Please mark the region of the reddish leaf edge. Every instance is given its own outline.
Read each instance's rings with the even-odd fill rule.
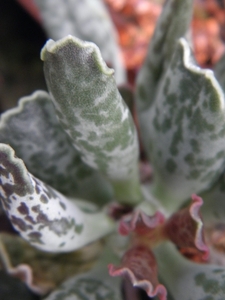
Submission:
[[[19,265],[15,267],[11,267],[7,272],[11,276],[19,279],[26,284],[27,287],[33,292],[38,295],[44,296],[52,290],[54,286],[46,285],[45,285],[43,281],[41,285],[39,285],[35,284],[34,281],[32,268],[29,265],[25,264],[19,264]]]
[[[154,288],[152,283],[150,281],[146,280],[137,280],[136,276],[135,275],[130,269],[126,267],[122,268],[115,267],[113,264],[109,264],[108,266],[109,274],[114,277],[117,276],[121,276],[128,277],[134,287],[142,288],[146,292],[149,297],[153,297],[158,296],[160,300],[166,300],[167,298],[167,291],[164,285],[160,284],[156,284],[158,285]]]
[[[149,216],[144,213],[143,211],[137,210],[133,212],[133,213],[123,217],[120,222],[119,224],[119,228],[118,230],[121,235],[125,236],[132,232],[136,232],[141,235],[145,235],[149,230],[149,229],[153,229],[161,225],[165,222],[165,217],[161,212],[157,211],[153,216]]]
[[[202,252],[203,252],[202,257],[203,260],[207,261],[209,258],[209,249],[205,243],[204,241],[203,228],[203,222],[200,215],[200,209],[203,204],[203,199],[195,194],[193,194],[192,197],[192,203],[189,210],[190,214],[192,218],[197,224],[197,228],[195,237],[194,241],[196,248]]]

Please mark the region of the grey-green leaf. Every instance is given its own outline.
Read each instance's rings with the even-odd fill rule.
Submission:
[[[204,204],[201,209],[201,211],[205,225],[208,226],[219,224],[224,224],[225,222],[225,174],[223,173],[220,177],[218,181],[213,185],[211,189],[201,194],[202,199],[203,197]]]
[[[113,70],[108,68],[102,58],[98,47],[92,43],[82,41],[72,36],[68,36],[56,42],[49,40],[42,51],[41,57],[44,62],[44,68],[47,84],[53,100],[57,113],[59,119],[63,127],[70,137],[73,144],[76,149],[80,154],[84,162],[93,168],[99,170],[109,178],[114,187],[116,200],[133,205],[141,200],[140,191],[138,165],[138,143],[136,130],[129,110],[122,99],[116,85],[113,74]]]
[[[212,70],[204,70],[195,65],[190,49],[187,43],[184,39],[180,39],[173,57],[160,85],[155,101],[150,110],[143,113],[143,127],[145,139],[144,141],[154,169],[154,187],[153,192],[169,207],[173,209],[179,206],[194,193],[198,193],[209,188],[218,178],[223,171],[225,158],[225,105],[223,92],[213,74]]]
[[[160,277],[162,277],[164,282],[166,285],[174,300],[221,300],[225,299],[225,268],[220,266],[209,264],[200,264],[192,262],[188,260],[181,256],[172,244],[168,244],[164,245],[161,245],[155,252],[157,259],[159,270]]]
[[[145,61],[138,75],[137,88],[137,106],[141,123],[142,123],[141,114],[147,109],[148,109],[155,100],[156,93],[161,79],[163,76],[173,55],[175,49],[177,40],[185,35],[189,28],[192,15],[193,5],[193,0],[166,0],[163,10],[158,20],[154,34],[151,40]]]
[[[79,197],[97,202],[99,205],[108,202],[112,197],[113,193],[112,188],[107,180],[96,171],[84,164],[79,155],[72,145],[67,135],[62,128],[56,116],[56,113],[49,94],[43,91],[38,91],[30,96],[25,97],[20,100],[18,107],[8,111],[1,116],[0,127],[0,142],[11,145],[16,152],[17,156],[23,159],[29,171],[43,181],[54,187],[56,189],[66,195]]]
[[[126,80],[125,70],[122,63],[119,47],[117,41],[117,37],[115,28],[106,7],[102,0],[56,0],[34,0],[40,11],[43,23],[49,37],[55,40],[60,39],[70,34],[75,36],[83,40],[94,42],[100,49],[104,60],[115,68],[115,75],[117,84],[123,84]]]
[[[223,54],[223,55],[220,59],[216,64],[214,70],[215,76],[219,82],[224,92],[225,92],[225,54]]]
[[[3,207],[15,229],[19,231],[22,237],[34,246],[45,251],[58,252],[63,252],[75,250],[112,232],[115,228],[114,222],[103,212],[84,212],[80,207],[78,198],[77,203],[68,199],[58,192],[49,186],[33,176],[28,172],[22,160],[16,157],[13,149],[8,145],[0,143],[0,197]]]
[[[65,299],[76,300],[121,300],[123,299],[122,295],[121,278],[114,278],[110,277],[108,273],[107,266],[110,263],[118,263],[118,258],[113,253],[111,249],[107,247],[104,251],[95,267],[90,271],[81,275],[76,276],[72,278],[67,281],[58,289],[49,295],[45,300],[67,300]]]

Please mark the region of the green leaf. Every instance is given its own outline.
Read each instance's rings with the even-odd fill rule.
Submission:
[[[63,252],[75,250],[112,232],[115,228],[114,222],[103,212],[95,212],[91,211],[87,212],[82,211],[82,206],[75,202],[68,199],[61,194],[30,174],[27,170],[22,160],[15,157],[15,153],[11,147],[4,144],[0,144],[0,159],[1,163],[0,168],[0,197],[3,207],[15,229],[19,231],[22,237],[34,246],[45,251],[58,252]]]
[[[143,114],[145,141],[146,147],[152,163],[154,172],[154,183],[153,192],[172,212],[178,207],[194,193],[196,194],[210,188],[223,171],[225,158],[225,118],[224,113],[225,107],[223,91],[221,89],[211,70],[204,70],[195,65],[188,44],[184,39],[180,39],[173,57],[161,83],[157,94],[156,101],[152,105],[150,110]]]
[[[66,300],[64,299],[77,300],[89,299],[96,300],[123,300],[121,289],[121,278],[113,278],[108,275],[107,265],[112,262],[118,264],[118,258],[113,253],[111,249],[107,247],[104,251],[95,267],[90,271],[81,275],[76,276],[72,278],[67,281],[57,290],[48,296],[45,300]]]
[[[223,54],[223,55],[220,59],[216,64],[214,70],[215,76],[219,82],[221,86],[222,87],[224,92],[225,92],[225,54]]]
[[[30,172],[43,181],[47,183],[59,191],[66,195],[80,197],[89,200],[95,201],[99,204],[105,203],[112,199],[112,188],[105,178],[88,166],[84,164],[79,155],[72,145],[67,135],[62,128],[56,116],[55,110],[49,94],[43,91],[38,91],[30,96],[22,98],[16,108],[9,110],[1,116],[0,125],[0,142],[11,145],[16,152],[17,156],[21,158],[25,162],[26,166]]]
[[[102,0],[74,0],[70,1],[58,0],[50,1],[52,0],[33,0],[39,9],[42,18],[43,24],[50,38],[58,40],[70,34],[84,40],[94,42],[100,49],[104,60],[111,65],[115,70],[115,75],[117,84],[123,84],[126,80],[126,75],[121,58],[120,50],[117,41],[116,31],[110,16]]]
[[[138,163],[138,143],[136,130],[131,116],[129,110],[123,101],[117,88],[113,75],[113,70],[108,68],[104,62],[97,46],[91,43],[82,41],[72,36],[69,36],[57,42],[49,40],[42,51],[41,57],[44,62],[44,67],[45,75],[48,87],[55,105],[58,117],[63,127],[70,137],[74,146],[80,154],[84,162],[93,168],[99,170],[110,179],[114,187],[116,199],[124,203],[133,204],[138,203],[141,199],[139,180]]]
[[[223,173],[220,177],[218,181],[213,186],[210,190],[203,193],[201,195],[204,201],[204,205],[202,207],[201,211],[203,218],[204,222],[207,226],[210,225],[220,224],[225,223],[225,200],[224,202],[225,196],[225,174]]]
[[[158,89],[159,84],[170,62],[176,47],[177,40],[185,35],[189,28],[192,15],[193,5],[193,0],[166,0],[163,10],[158,20],[154,34],[151,40],[145,61],[138,75],[137,88],[137,107],[139,112],[140,122],[142,127],[142,114],[156,101],[155,97]],[[144,133],[142,138],[145,138]]]
[[[195,263],[188,260],[183,257],[175,248],[172,244],[167,243],[167,244],[162,245],[156,249],[155,254],[157,258],[159,269],[160,274],[169,291],[175,300],[198,300],[223,300],[225,297],[225,268],[216,265],[202,264]]]

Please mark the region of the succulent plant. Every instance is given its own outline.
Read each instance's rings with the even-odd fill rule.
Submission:
[[[151,179],[141,181],[139,171],[139,154],[138,135],[131,113],[117,88],[113,70],[107,67],[97,46],[90,42],[84,42],[74,36],[67,36],[58,41],[48,40],[41,53],[41,58],[44,62],[44,72],[49,92],[39,91],[20,100],[18,107],[2,114],[0,125],[0,195],[3,208],[14,227],[27,242],[39,250],[53,253],[63,253],[76,265],[82,255],[87,258],[87,268],[81,270],[73,276],[67,274],[66,280],[44,299],[49,300],[72,299],[103,299],[108,300],[141,299],[139,293],[127,283],[127,279],[136,287],[144,289],[149,297],[177,300],[219,300],[225,297],[225,258],[224,254],[225,214],[225,182],[224,177],[225,147],[224,57],[216,66],[215,71],[201,69],[196,63],[186,37],[192,14],[193,0],[168,0],[165,4],[149,47],[148,54],[137,79],[135,96],[142,143],[153,171]],[[33,281],[31,270],[26,264],[12,266],[7,260],[7,238],[1,236],[2,241],[1,256],[5,258],[5,266],[9,273],[23,276],[28,286],[38,293],[43,294],[48,291]],[[22,249],[27,247],[18,238],[14,237],[15,243],[19,243]],[[125,278],[125,294],[121,290],[122,278]],[[95,262],[89,263],[88,257],[95,257]],[[56,264],[54,255],[50,264]],[[101,246],[94,246],[99,239]],[[74,255],[68,253],[75,250]]]

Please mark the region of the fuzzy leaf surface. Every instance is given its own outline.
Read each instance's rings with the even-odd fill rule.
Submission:
[[[110,218],[103,212],[84,212],[75,201],[71,201],[55,190],[30,174],[27,170],[22,160],[15,157],[14,150],[9,146],[5,144],[0,144],[0,195],[3,207],[15,229],[19,231],[22,237],[34,246],[40,249],[53,252],[63,252],[75,250],[110,233],[114,230],[114,224]]]
[[[112,252],[112,250],[106,247],[100,258],[98,262],[92,270],[88,272],[81,275],[75,276],[67,281],[57,290],[48,296],[45,300],[63,300],[67,299],[74,300],[81,300],[85,299],[92,300],[123,300],[121,288],[122,283],[120,278],[111,278],[108,273],[107,266],[110,262],[118,263],[118,258]]]
[[[170,0],[166,1],[162,12],[157,22],[155,31],[150,43],[147,56],[138,76],[137,89],[137,104],[140,121],[140,125],[142,125],[142,112],[149,108],[155,102],[155,98],[158,86],[169,64],[175,49],[177,40],[182,37],[185,36],[189,28],[192,15],[193,5],[193,0]],[[142,138],[145,138],[144,133]]]
[[[68,36],[56,42],[49,40],[42,51],[41,57],[44,62],[44,68],[46,80],[57,112],[58,117],[63,127],[70,137],[74,146],[81,156],[84,162],[93,168],[99,170],[108,177],[113,184],[117,200],[124,202],[136,203],[140,201],[140,191],[138,169],[138,143],[136,130],[131,116],[129,110],[122,99],[116,85],[113,75],[113,70],[107,67],[102,58],[98,48],[93,44],[88,42],[84,42],[72,36]]]
[[[40,11],[43,23],[49,37],[55,40],[61,39],[69,34],[73,35],[83,40],[94,42],[100,49],[103,57],[105,61],[112,65],[116,72],[115,73],[117,84],[123,84],[126,80],[125,71],[121,60],[119,47],[117,41],[116,31],[106,8],[102,0],[66,0],[68,1],[60,0],[44,0],[46,1],[38,0],[34,0],[35,3]]]
[[[146,139],[145,142],[153,167],[155,184],[153,191],[158,198],[166,200],[165,204],[173,210],[174,208],[190,197],[192,193],[198,193],[208,188],[216,181],[223,170],[225,157],[225,119],[224,115],[225,105],[223,92],[213,74],[212,70],[205,70],[201,69],[194,63],[189,46],[184,39],[180,39],[173,57],[161,83],[154,103],[150,111],[146,111],[143,116],[145,121],[145,126],[144,130]]]
[[[19,101],[18,107],[12,109],[1,115],[0,126],[0,142],[11,145],[15,151],[17,156],[21,158],[25,162],[26,166],[30,172],[40,179],[66,195],[80,197],[89,200],[95,201],[99,204],[107,202],[112,198],[112,188],[108,182],[99,173],[83,163],[78,153],[72,145],[67,135],[59,123],[49,94],[43,91],[38,91],[31,95],[23,98]]]
[[[159,270],[160,275],[171,294],[174,300],[188,300],[192,299],[205,300],[220,300],[224,299],[225,295],[225,268],[215,265],[204,264],[200,264],[194,263],[186,259],[180,255],[173,245],[169,244],[164,244],[159,247],[155,252],[157,259]]]

